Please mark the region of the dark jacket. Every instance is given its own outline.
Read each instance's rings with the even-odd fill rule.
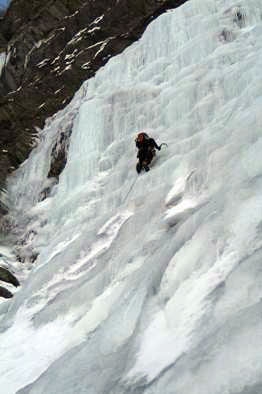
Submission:
[[[160,150],[160,145],[159,147],[153,138],[149,138],[147,139],[146,139],[142,142],[136,141],[136,147],[140,150],[147,150],[151,149],[151,150],[155,148],[159,150]]]
[[[138,152],[137,156],[141,162],[145,160],[149,161],[149,163],[152,159],[154,155],[154,153],[153,153],[155,148],[159,150],[161,149],[161,147],[157,145],[157,144],[153,138],[147,138],[142,141],[143,142],[136,141],[136,147],[138,148]]]

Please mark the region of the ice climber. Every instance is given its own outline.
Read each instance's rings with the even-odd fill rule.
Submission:
[[[138,150],[137,156],[138,160],[136,167],[137,173],[140,173],[143,168],[146,172],[150,170],[149,165],[151,162],[156,153],[155,149],[159,150],[160,152],[161,148],[161,144],[159,147],[153,138],[149,137],[146,133],[142,132],[140,132],[135,140],[136,146]]]

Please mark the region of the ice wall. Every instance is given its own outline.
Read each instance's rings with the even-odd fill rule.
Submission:
[[[11,212],[19,234],[24,234],[25,243],[21,248],[25,255],[38,254],[34,267],[15,299],[2,305],[0,367],[1,373],[0,382],[6,394],[18,392],[24,394],[55,393],[122,394],[126,393],[183,394],[260,393],[262,389],[261,374],[262,324],[260,315],[262,288],[261,258],[262,166],[261,152],[262,146],[262,81],[260,76],[262,63],[262,3],[257,0],[191,0],[183,6],[160,17],[148,27],[141,40],[113,59],[92,79],[85,83],[67,108],[48,121],[38,146],[9,182],[9,192]],[[141,129],[146,130],[159,142],[168,142],[168,149],[162,149],[150,172],[137,177],[135,170],[136,154],[134,144],[135,133]],[[48,198],[39,202],[41,193],[50,183],[47,179],[52,149],[62,132],[69,127],[73,128],[66,167]]]

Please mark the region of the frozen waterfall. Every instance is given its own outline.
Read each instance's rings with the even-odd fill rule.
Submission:
[[[4,394],[139,394],[257,394],[262,392],[262,321],[261,317],[262,281],[262,77],[262,1],[255,0],[191,0],[179,8],[166,13],[150,24],[142,38],[108,63],[94,78],[85,82],[67,107],[47,121],[38,145],[27,160],[9,181],[10,214],[18,235],[26,241],[19,247],[25,258],[33,254],[37,257],[32,269],[13,299],[0,304],[0,387]],[[135,169],[136,159],[135,134],[144,129],[160,143],[165,141],[169,147],[160,151],[150,172],[137,176]],[[52,150],[61,134],[72,130],[66,166],[56,185],[48,178]],[[43,200],[40,196],[46,187],[51,187],[51,194]]]

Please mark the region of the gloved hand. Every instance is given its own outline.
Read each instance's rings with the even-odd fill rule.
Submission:
[[[159,152],[161,150],[161,146],[159,146],[158,148]]]

